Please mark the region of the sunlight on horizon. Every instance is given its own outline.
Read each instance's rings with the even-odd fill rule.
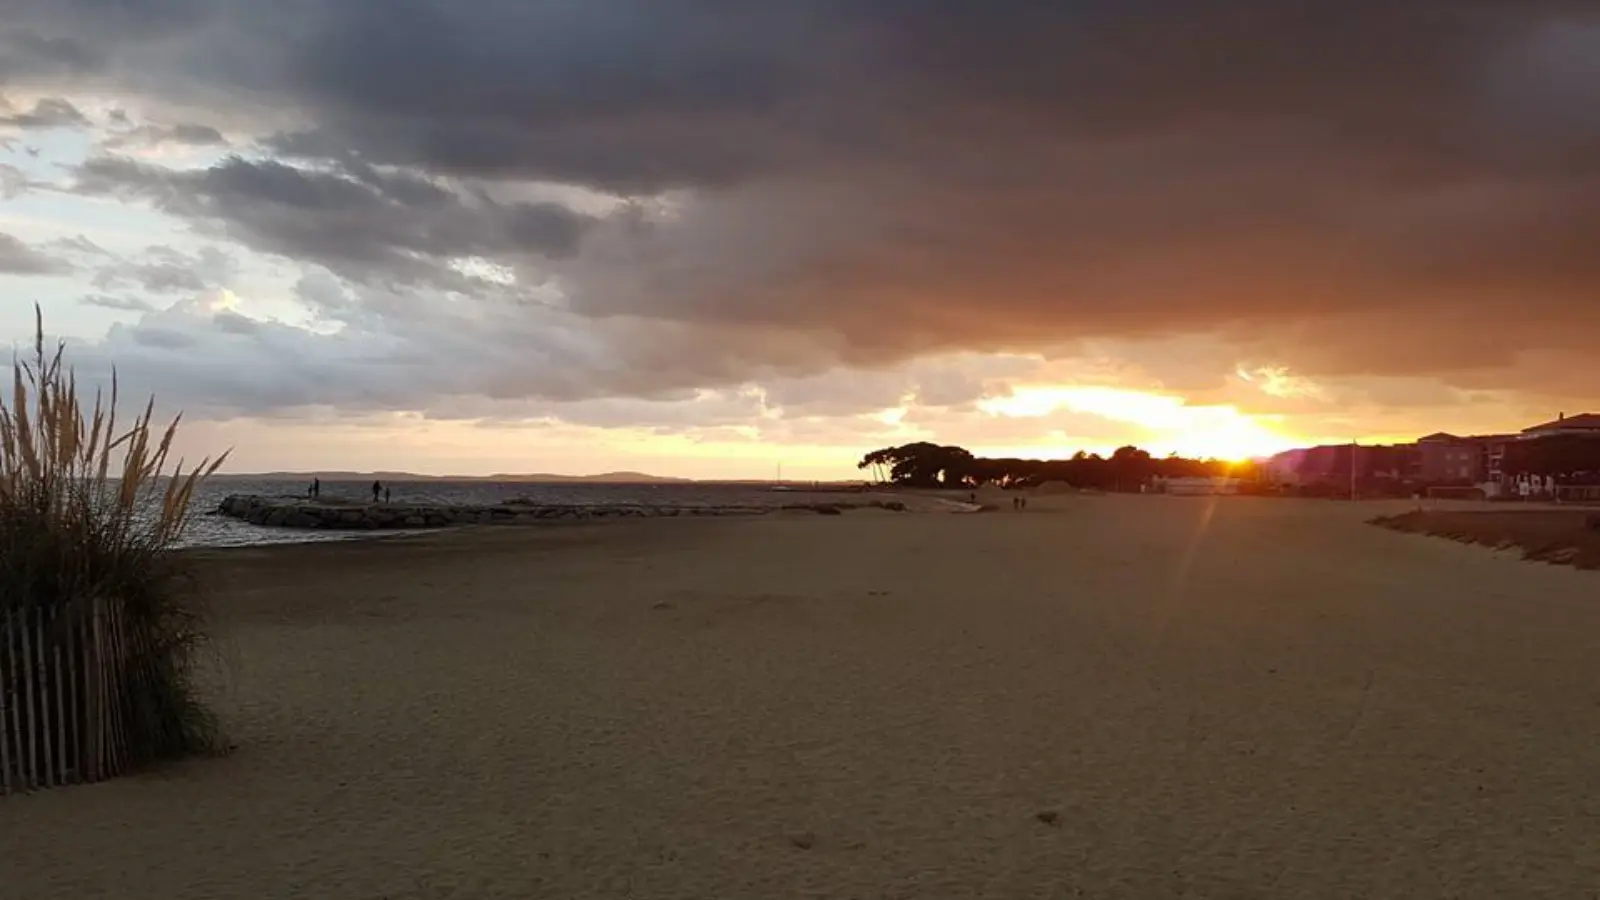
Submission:
[[[1249,415],[1230,405],[1191,405],[1180,397],[1112,387],[1039,386],[1021,387],[1008,396],[981,400],[978,407],[988,414],[1013,418],[1041,418],[1062,410],[1091,415],[1136,426],[1148,433],[1145,439],[1118,442],[1136,445],[1156,455],[1172,453],[1193,457],[1210,457],[1233,461],[1266,456],[1300,445],[1299,441],[1270,427],[1263,417]],[[1086,447],[1044,449],[1072,452]]]

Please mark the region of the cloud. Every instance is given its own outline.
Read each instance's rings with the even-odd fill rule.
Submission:
[[[84,370],[108,369],[113,362],[129,384],[210,416],[248,415],[309,406],[326,406],[350,411],[384,409],[463,411],[480,401],[505,401],[535,411],[544,404],[627,396],[648,399],[682,399],[695,381],[718,380],[717,373],[695,367],[683,343],[700,339],[695,333],[662,331],[631,320],[613,320],[597,328],[562,310],[529,311],[492,297],[476,298],[428,289],[353,285],[322,273],[304,277],[296,290],[315,316],[315,329],[242,313],[240,300],[226,289],[212,288],[112,327],[103,341],[79,342],[73,352]],[[645,365],[620,365],[617,353],[628,354]],[[503,405],[497,415],[513,414]]]
[[[81,304],[118,311],[147,313],[156,311],[154,305],[143,299],[105,295],[87,295],[79,299]]]
[[[82,75],[99,69],[100,59],[97,52],[78,40],[66,37],[45,37],[29,26],[20,15],[15,18],[8,15],[8,22],[0,27],[0,79],[49,75]]]
[[[237,271],[238,263],[231,255],[212,246],[203,247],[193,255],[169,247],[157,245],[147,248],[141,259],[132,260],[119,258],[98,268],[91,283],[101,290],[137,286],[150,293],[198,293],[227,283]]]
[[[225,146],[229,143],[219,130],[211,126],[192,123],[180,123],[172,125],[159,125],[146,123],[116,132],[100,144],[103,149],[112,150],[128,147],[138,147],[147,148],[174,145],[193,147]]]
[[[5,164],[0,164],[0,199],[11,200],[19,196],[24,192],[34,186],[32,180],[28,178],[26,174],[16,167]]]
[[[1255,387],[1268,396],[1285,399],[1311,398],[1316,399],[1324,397],[1327,393],[1321,386],[1310,380],[1298,376],[1281,366],[1262,366],[1252,369],[1241,366],[1236,368],[1236,375],[1243,381]]]
[[[166,107],[171,121],[214,122],[257,141],[207,169],[166,168],[103,155],[76,171],[78,192],[150,204],[218,238],[334,273],[338,281],[304,283],[298,300],[344,337],[313,340],[268,328],[249,337],[338,370],[357,346],[396,365],[472,358],[464,372],[442,375],[451,390],[561,398],[727,387],[767,379],[820,379],[816,398],[797,380],[792,404],[824,409],[904,391],[969,403],[984,380],[830,378],[832,370],[890,370],[907,361],[964,352],[1033,353],[1106,341],[1140,351],[1192,340],[1196,356],[1150,363],[1202,391],[1230,391],[1238,363],[1322,384],[1331,379],[1396,376],[1480,380],[1529,391],[1571,389],[1551,358],[1590,353],[1600,338],[1600,114],[1593,60],[1600,57],[1600,19],[1583,0],[1319,0],[998,2],[619,0],[604,4],[533,4],[508,0],[294,2],[23,0],[0,28],[0,54],[12,71],[62,93],[97,91]],[[351,371],[349,402],[416,403]],[[284,375],[285,384],[241,394],[241,405],[296,400],[302,380]]]
[[[104,341],[74,341],[73,357],[82,373],[118,369],[128,391],[150,393],[203,417],[263,416],[318,407],[352,415],[373,410],[414,410],[432,417],[522,422],[546,418],[599,427],[634,425],[678,432],[701,428],[750,426],[790,435],[816,419],[841,420],[880,413],[915,396],[921,406],[968,405],[990,388],[995,374],[1022,368],[979,357],[912,363],[885,372],[808,374],[808,352],[786,367],[794,351],[769,333],[753,332],[746,339],[637,318],[592,321],[553,306],[529,310],[492,296],[479,298],[436,291],[359,285],[316,270],[301,277],[293,290],[313,316],[310,323],[294,324],[247,312],[251,303],[224,288],[211,287],[160,308],[139,298],[95,293],[81,299],[84,304],[139,314],[112,326]],[[698,348],[742,345],[745,355],[731,360]]]
[[[72,267],[63,260],[41,252],[29,246],[10,234],[0,232],[0,274],[19,275],[58,275],[68,273]]]
[[[75,190],[80,193],[150,201],[172,214],[200,221],[258,250],[323,265],[339,273],[362,279],[420,281],[459,286],[466,282],[450,264],[464,257],[508,258],[569,256],[594,220],[555,202],[500,202],[482,192],[457,191],[419,174],[352,165],[337,171],[306,169],[271,160],[253,161],[235,155],[208,169],[177,171],[113,156],[98,156],[78,167]]]
[[[77,234],[72,237],[59,239],[52,243],[54,247],[63,253],[85,259],[95,259],[113,257],[112,253],[82,234]]]
[[[70,102],[61,98],[46,98],[36,101],[31,110],[24,112],[10,112],[0,116],[0,126],[9,126],[25,129],[35,129],[83,126],[89,124],[87,118]]]

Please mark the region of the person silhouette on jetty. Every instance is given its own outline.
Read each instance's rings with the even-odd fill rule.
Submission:
[[[391,489],[386,486],[383,490],[383,503],[387,505],[391,502]]]
[[[320,498],[320,478],[314,478],[308,490],[308,494],[311,498],[316,499]]]
[[[380,482],[375,480],[372,485],[372,493],[373,503],[378,504],[383,488]]]

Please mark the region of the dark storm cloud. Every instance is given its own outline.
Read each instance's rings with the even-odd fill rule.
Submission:
[[[359,276],[380,275],[404,280],[438,278],[454,283],[445,264],[454,257],[525,255],[559,257],[572,254],[592,220],[556,203],[499,203],[485,196],[464,196],[414,174],[381,171],[358,164],[342,172],[302,169],[274,161],[251,161],[235,156],[206,170],[176,171],[110,156],[91,159],[77,170],[77,192],[148,200],[177,215],[215,224],[221,231],[255,248],[296,259],[321,263],[336,271]]]
[[[21,275],[55,275],[70,272],[72,267],[65,261],[32,248],[14,236],[0,231],[0,274]]]
[[[1485,123],[1475,107],[1496,54],[1563,12],[1584,8],[1575,2],[1432,0],[1400,4],[1368,0],[1291,4],[1268,0],[1197,4],[1168,2],[972,3],[961,0],[861,3],[612,2],[603,4],[530,4],[507,0],[449,5],[358,0],[332,5],[288,59],[288,89],[329,113],[311,132],[380,160],[466,173],[543,177],[619,190],[726,184],[761,175],[890,165],[988,168],[1020,151],[1035,164],[1016,174],[1036,187],[1057,141],[1241,130],[1240,151],[1261,138],[1262,125],[1293,118],[1296,133],[1382,154],[1378,165],[1468,171],[1494,163],[1472,139]]]
[[[970,0],[618,0],[531,4],[520,0],[290,0],[286,3],[23,0],[0,44],[72,47],[85,78],[181,103],[297,114],[293,128],[271,118],[263,146],[290,163],[233,159],[204,172],[177,172],[106,158],[83,167],[80,189],[143,199],[269,252],[322,263],[354,279],[435,280],[446,258],[474,255],[519,268],[533,251],[582,316],[641,316],[695,331],[700,339],[663,342],[693,359],[629,358],[695,379],[733,378],[763,369],[748,349],[752,332],[780,333],[786,370],[881,363],[936,350],[1026,348],[1082,337],[1214,333],[1261,358],[1305,365],[1320,373],[1436,371],[1516,363],[1522,352],[1596,345],[1600,270],[1600,16],[1592,0],[1235,0],[1231,2]],[[666,196],[668,213],[592,221],[563,207],[493,199],[527,181],[578,185],[644,202]]]
[[[99,55],[86,44],[74,38],[62,37],[45,37],[18,19],[8,25],[0,24],[0,82],[13,78],[39,75],[84,74],[95,70],[101,61]]]

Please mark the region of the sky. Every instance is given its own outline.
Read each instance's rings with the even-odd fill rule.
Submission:
[[[1600,10],[1592,0],[1063,0],[279,0],[8,0],[0,41],[0,340],[29,347],[35,303],[86,384],[117,370],[124,397],[155,393],[160,411],[185,413],[179,448],[191,458],[231,448],[229,471],[389,469],[433,473],[648,471],[694,477],[850,477],[864,451],[920,439],[959,444],[982,454],[1045,457],[1134,443],[1155,452],[1242,458],[1305,444],[1513,430],[1600,405]]]

